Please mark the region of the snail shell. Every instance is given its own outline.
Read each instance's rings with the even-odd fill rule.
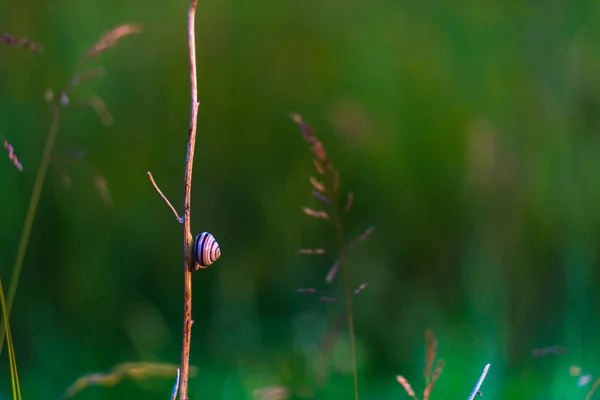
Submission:
[[[196,261],[200,268],[205,268],[212,264],[219,258],[221,254],[219,245],[215,239],[209,232],[204,232],[197,235],[195,240],[194,247],[194,254],[196,258]]]

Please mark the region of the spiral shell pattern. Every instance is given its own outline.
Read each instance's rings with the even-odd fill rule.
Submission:
[[[213,263],[219,258],[221,254],[219,245],[215,239],[209,232],[204,232],[197,235],[195,240],[194,247],[194,254],[196,258],[196,261],[200,268],[204,268],[207,267]]]

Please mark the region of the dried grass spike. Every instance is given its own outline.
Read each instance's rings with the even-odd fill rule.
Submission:
[[[89,59],[97,55],[105,50],[114,46],[118,43],[119,40],[125,36],[132,34],[139,33],[142,31],[141,25],[135,24],[123,24],[103,34],[100,38],[86,53],[85,58]]]
[[[42,49],[40,45],[34,42],[27,38],[20,37],[16,37],[6,33],[0,33],[0,42],[1,42],[9,46],[21,47],[26,49],[33,53],[41,53]]]
[[[327,274],[325,279],[326,283],[331,284],[333,280],[339,269],[340,265],[340,260],[337,260],[329,270]]]
[[[268,387],[264,388],[258,389],[254,391],[254,400],[285,400],[289,399],[291,395],[289,389],[285,387]]]
[[[296,113],[292,113],[290,116],[298,125],[300,129],[302,135],[309,145],[310,145],[314,155],[316,156],[318,161],[323,162],[329,169],[330,164],[327,158],[326,153],[322,144],[313,133],[312,128],[304,121],[300,115]]]
[[[296,289],[296,291],[297,293],[310,294],[316,293],[316,289],[314,288],[310,287],[308,288],[300,288]]]
[[[316,199],[317,199],[326,205],[329,205],[329,200],[324,196],[322,194],[315,190],[311,191],[311,192]]]
[[[8,155],[10,160],[15,167],[20,171],[24,170],[23,169],[22,165],[18,159],[11,144],[3,138],[3,142],[4,148],[8,151]]]
[[[344,208],[345,212],[349,212],[353,203],[353,201],[354,197],[352,192],[348,192],[347,196],[347,200]]]
[[[425,389],[423,395],[423,400],[428,400],[435,384],[441,374],[444,365],[444,361],[443,360],[439,360],[437,364],[436,368],[433,373],[433,376],[431,380]]]
[[[303,118],[298,114],[297,113],[293,113],[289,116],[298,124],[301,133],[304,138],[309,144],[313,142],[312,141],[314,137],[312,129],[308,124],[304,122]]]
[[[410,384],[403,376],[399,375],[396,378],[397,382],[401,385],[402,385],[405,390],[409,396],[415,399],[417,399],[415,393]]]
[[[60,398],[65,399],[72,397],[84,389],[91,386],[103,386],[110,387],[114,386],[120,382],[125,378],[136,380],[141,380],[153,377],[171,378],[177,374],[178,366],[170,364],[140,362],[127,362],[114,366],[110,371],[89,374],[79,377],[66,391]],[[193,366],[190,370],[192,375],[197,374],[197,368]]]
[[[310,182],[313,187],[318,191],[321,192],[325,192],[326,190],[325,185],[315,178],[311,176],[310,178]]]
[[[430,329],[425,329],[425,339],[426,343],[425,354],[425,368],[423,373],[427,385],[429,385],[431,378],[431,374],[435,360],[437,356],[437,342],[435,338],[434,332]]]
[[[324,170],[323,167],[319,161],[315,159],[313,161],[315,168],[319,174],[323,175],[324,174]]]
[[[367,287],[367,283],[362,283],[364,284],[360,284],[357,289],[354,290],[354,295],[356,295],[360,293]]]
[[[73,76],[69,84],[68,91],[76,87],[85,82],[102,76],[105,74],[105,70],[102,66],[94,69],[85,71],[81,74]]]
[[[107,207],[112,207],[114,203],[110,192],[106,178],[102,174],[94,173],[94,184],[100,196]]]
[[[325,250],[323,249],[300,249],[299,252],[301,254],[311,254],[320,255],[325,254]]]
[[[371,226],[365,230],[359,237],[358,239],[350,243],[348,246],[349,249],[353,249],[359,243],[357,242],[362,242],[366,240],[372,233],[374,230],[374,226]]]
[[[336,302],[336,299],[332,297],[322,296],[317,299],[324,302]]]
[[[307,215],[316,218],[327,219],[330,217],[329,216],[326,212],[322,211],[318,211],[305,207],[302,208],[303,212]]]
[[[94,110],[101,120],[104,125],[111,125],[114,121],[112,116],[108,110],[103,100],[99,96],[95,96],[90,99],[89,104]]]
[[[339,172],[336,168],[333,173],[333,191],[336,192],[337,192],[339,185]]]

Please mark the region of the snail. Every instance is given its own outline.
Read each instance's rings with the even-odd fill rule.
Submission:
[[[204,232],[197,235],[195,239],[194,248],[194,254],[196,261],[200,268],[205,268],[209,266],[213,263],[219,258],[221,254],[219,245],[215,239],[209,232]]]

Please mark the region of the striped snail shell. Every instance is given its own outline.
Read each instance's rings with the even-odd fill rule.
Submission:
[[[200,268],[205,268],[212,264],[219,258],[221,254],[219,245],[215,239],[209,232],[204,232],[197,235],[195,239],[194,248],[194,253],[196,261]]]

